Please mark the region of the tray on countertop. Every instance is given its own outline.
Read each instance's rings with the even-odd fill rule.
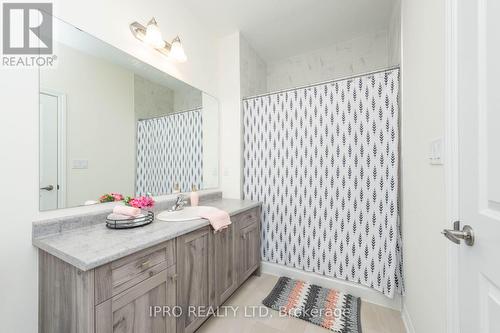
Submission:
[[[114,219],[106,218],[106,226],[111,229],[128,229],[135,228],[147,225],[154,221],[154,214],[152,211],[148,211],[144,213],[144,215],[136,218],[124,219]]]

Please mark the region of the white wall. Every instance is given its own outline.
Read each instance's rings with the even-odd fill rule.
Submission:
[[[427,159],[429,141],[444,135],[444,101],[445,91],[444,68],[444,33],[445,21],[444,2],[432,0],[405,0],[402,4],[402,32],[403,38],[402,53],[402,217],[404,268],[406,295],[403,300],[405,309],[416,332],[445,332],[446,310],[446,262],[445,258],[447,242],[439,232],[448,224],[445,217],[445,183],[443,166],[430,166]]]
[[[221,170],[220,187],[226,198],[242,198],[242,192],[243,177],[242,170],[243,166],[242,143],[242,105],[241,101],[243,97],[266,92],[266,64],[239,32],[237,31],[220,39],[217,48],[219,52],[218,77],[219,98],[221,105],[220,117],[221,121],[221,155],[220,166]]]
[[[242,148],[241,125],[241,112],[240,108],[241,104],[240,75],[240,33],[236,32],[220,39],[217,45],[219,63],[217,67],[218,73],[218,94],[221,105],[220,119],[221,129],[221,133],[220,140],[221,144],[220,155],[220,165],[221,169],[220,186],[226,198],[240,198],[242,191]]]
[[[134,195],[135,163],[135,151],[129,147],[135,147],[134,86],[134,74],[130,71],[107,61],[72,48],[59,43],[57,49],[59,60],[57,67],[50,69],[42,69],[40,77],[40,87],[64,94],[66,98],[66,171],[66,206],[70,207],[82,205],[88,200],[97,200],[104,193],[116,192],[130,195]],[[76,169],[72,167],[74,160],[88,160],[88,169]]]
[[[219,138],[220,134],[219,127],[219,119],[220,109],[219,103],[216,98],[207,94],[203,93],[202,98],[203,110],[202,108],[203,131],[203,189],[211,189],[219,187]]]
[[[337,78],[366,72],[384,68],[388,66],[388,42],[387,31],[384,30],[363,35],[353,39],[337,43],[317,50],[283,59],[267,63],[267,88],[269,92],[296,87],[331,80]]]
[[[0,192],[0,209],[6,213],[0,222],[0,261],[4,269],[0,273],[0,322],[3,329],[12,332],[32,333],[37,331],[37,266],[36,251],[31,244],[31,222],[36,219],[90,210],[87,208],[78,208],[61,211],[42,213],[38,212],[38,75],[36,70],[0,68],[0,108],[1,112],[0,131],[2,138],[0,142],[0,183],[6,190]],[[182,2],[173,0],[145,0],[140,2],[129,0],[88,1],[65,0],[57,0],[54,6],[56,15],[90,33],[201,89],[217,96],[216,74],[217,52],[215,48],[216,42],[208,27],[201,26],[198,19],[190,14],[183,6]],[[156,52],[140,44],[130,33],[128,25],[135,20],[145,22],[155,15],[166,38],[172,38],[179,33],[184,43],[188,59],[185,64],[173,64]]]
[[[5,267],[0,273],[0,320],[2,326],[12,332],[36,332],[37,322],[37,266],[36,251],[31,245],[31,221],[37,216],[38,206],[38,121],[37,115],[38,107],[37,91],[38,87],[38,73],[34,70],[1,70],[0,78],[2,89],[0,89],[1,112],[0,131],[2,138],[0,142],[0,184],[9,190],[0,191],[0,209],[6,213],[0,222],[1,231],[0,236],[0,261]]]

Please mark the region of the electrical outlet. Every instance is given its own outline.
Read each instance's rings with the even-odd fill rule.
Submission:
[[[72,167],[74,169],[88,169],[88,160],[73,160]]]

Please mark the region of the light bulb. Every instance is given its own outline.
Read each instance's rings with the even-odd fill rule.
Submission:
[[[178,62],[184,62],[188,59],[187,58],[182,45],[179,37],[177,36],[172,42],[169,56],[173,59]]]
[[[162,37],[161,32],[154,18],[152,19],[151,19],[147,26],[144,41],[153,47],[157,49],[161,49],[165,46],[165,42]]]

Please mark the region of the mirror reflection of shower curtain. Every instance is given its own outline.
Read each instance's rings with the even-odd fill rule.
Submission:
[[[155,195],[168,194],[174,192],[174,187],[178,184],[181,192],[189,192],[194,184],[198,189],[203,188],[203,122],[201,108],[194,110],[138,121],[137,128],[137,150],[136,195],[144,195],[148,193]]]
[[[390,297],[403,291],[401,240],[398,216],[398,172],[399,148],[398,111],[399,70],[396,69],[248,99],[244,100],[244,198],[263,202],[262,217],[262,254],[263,260],[358,283],[375,289]]]

